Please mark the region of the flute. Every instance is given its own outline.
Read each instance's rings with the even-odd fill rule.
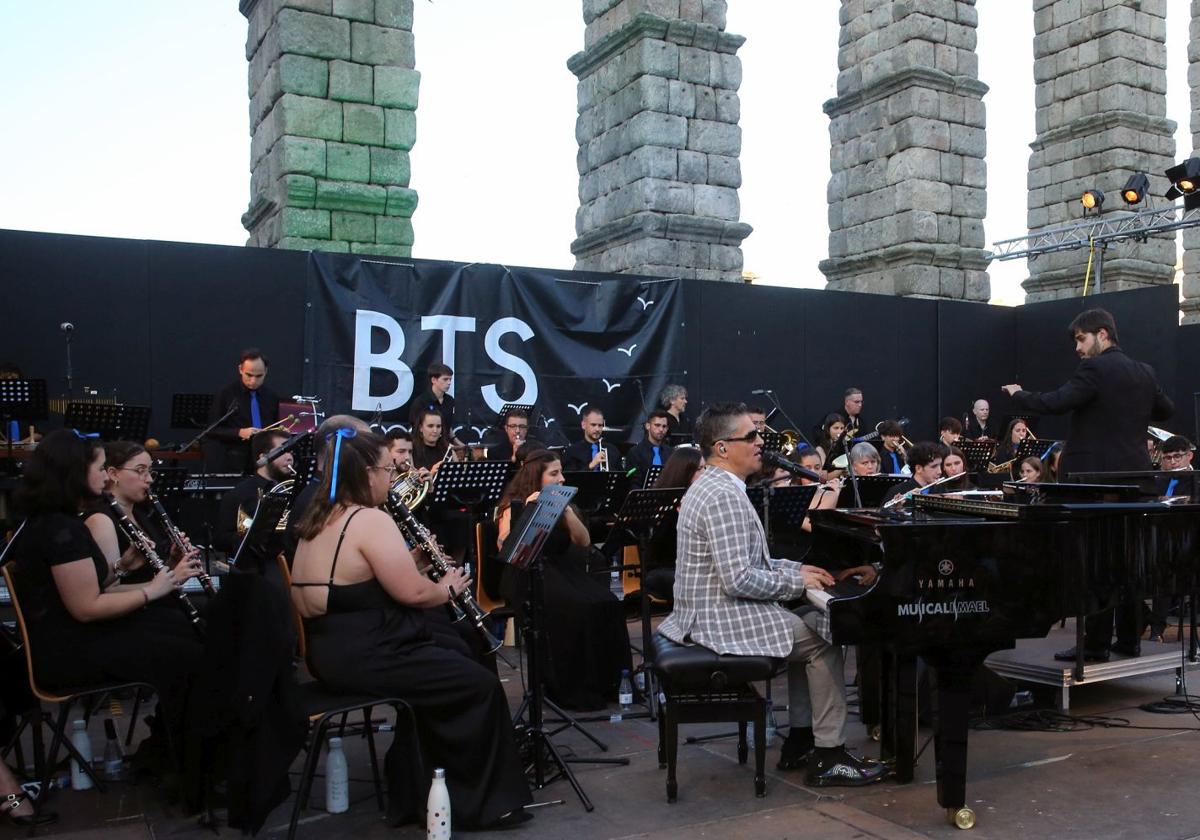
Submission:
[[[143,556],[156,573],[167,570],[167,567],[159,557],[153,543],[141,529],[124,511],[117,500],[110,493],[104,492],[103,496],[116,518],[118,526],[134,546]],[[180,607],[187,617],[198,637],[204,638],[204,622],[196,608],[181,589],[175,588],[173,592]]]
[[[195,550],[188,537],[173,522],[158,497],[151,490],[147,492],[147,497],[161,525],[168,535],[173,545],[185,556]],[[197,577],[202,588],[207,596],[212,597],[216,595],[216,589],[209,574],[202,568]]]

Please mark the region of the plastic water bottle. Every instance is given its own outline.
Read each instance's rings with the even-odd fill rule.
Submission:
[[[622,712],[630,712],[633,701],[633,691],[630,677],[630,673],[628,669],[623,669],[619,685],[618,699]]]
[[[348,785],[348,772],[346,759],[342,747],[342,740],[338,737],[330,737],[328,744],[328,752],[326,764],[326,810],[333,815],[346,812],[349,808]]]
[[[80,719],[72,721],[71,741],[76,750],[90,768],[93,756],[91,743],[84,720]],[[71,773],[71,787],[76,790],[86,790],[93,787],[93,782],[74,757],[70,761]]]
[[[618,568],[614,567],[610,574],[610,591],[617,600],[624,601],[624,591],[621,579],[621,574]]]
[[[451,804],[445,778],[445,771],[441,768],[436,768],[434,774],[427,800],[427,840],[448,840],[451,836]]]
[[[117,738],[115,725],[112,719],[106,719],[104,723],[106,739],[104,754],[104,771],[106,779],[114,781],[120,780],[123,776],[123,756],[120,744]]]
[[[635,687],[639,693],[644,694],[646,687],[644,670],[638,670],[634,676]]]

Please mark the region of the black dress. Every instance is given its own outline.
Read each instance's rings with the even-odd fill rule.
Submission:
[[[456,825],[481,826],[533,801],[520,766],[506,699],[499,680],[462,652],[437,644],[426,626],[424,611],[395,602],[376,578],[346,586],[332,583],[339,550],[335,550],[329,582],[293,582],[293,586],[328,586],[327,614],[306,620],[309,670],[323,683],[338,691],[401,697],[414,709],[420,740],[419,749],[405,737],[406,729],[400,726],[385,759],[391,822],[406,822],[422,817],[434,767],[444,767]],[[355,514],[348,517],[338,541],[338,549]]]
[[[547,697],[562,707],[575,710],[597,710],[616,699],[622,669],[632,669],[628,632],[623,607],[604,582],[586,572],[587,549],[572,545],[565,524],[560,522],[543,549],[541,568],[543,577],[545,631],[547,659],[544,670]],[[501,590],[508,604],[514,607],[519,620],[523,620],[528,592],[528,571],[505,566]],[[521,504],[513,504],[511,521],[516,523]]]
[[[51,689],[76,687],[112,681],[145,681],[155,686],[174,738],[182,734],[186,711],[186,697],[192,676],[199,668],[204,650],[189,622],[170,597],[154,601],[148,606],[116,618],[86,623],[75,620],[62,602],[51,567],[89,558],[93,561],[98,584],[102,587],[109,568],[103,555],[80,518],[59,512],[30,517],[13,548],[21,603],[32,641],[34,665],[40,683]]]

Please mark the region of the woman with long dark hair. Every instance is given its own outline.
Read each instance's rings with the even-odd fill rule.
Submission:
[[[518,759],[507,702],[498,679],[464,653],[435,643],[425,622],[424,609],[449,603],[451,593],[470,585],[465,573],[455,568],[436,583],[420,574],[392,518],[380,509],[397,471],[385,439],[368,432],[345,429],[334,432],[315,497],[297,524],[300,541],[294,558],[292,598],[306,623],[309,668],[320,681],[339,691],[401,697],[414,708],[421,744],[401,743],[399,734],[386,756],[390,820],[403,823],[422,816],[433,766],[445,768],[456,825],[481,828],[512,824],[525,818],[522,809],[531,799]]]
[[[588,529],[574,509],[568,506],[543,550],[541,568],[548,653],[546,685],[548,697],[564,707],[581,710],[600,709],[616,698],[621,669],[631,669],[631,656],[623,606],[602,582],[585,572],[590,546]],[[531,451],[502,496],[498,521],[498,543],[502,546],[525,504],[535,501],[543,487],[564,482],[559,455],[548,450]],[[501,586],[507,602],[523,615],[528,588],[528,571],[506,566]]]

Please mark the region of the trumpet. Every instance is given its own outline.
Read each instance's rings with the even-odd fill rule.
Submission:
[[[167,534],[174,546],[184,555],[193,551],[194,547],[186,535],[173,522],[158,497],[152,491],[148,491],[147,498],[161,526]],[[212,597],[217,594],[211,577],[203,567],[197,577],[201,586],[207,596]]]
[[[451,561],[442,551],[428,530],[415,518],[398,493],[389,490],[386,505],[387,510],[406,539],[422,548],[430,560],[430,578],[436,582],[442,579],[450,570]],[[447,585],[451,598],[449,605],[455,621],[468,618],[481,637],[488,652],[494,653],[503,644],[487,628],[484,622],[488,615],[479,605],[468,588],[457,592]]]
[[[986,468],[989,474],[997,474],[1005,472],[1010,472],[1017,459],[1016,457],[997,464],[989,462]]]
[[[110,493],[106,492],[102,495],[117,521],[117,525],[133,545],[143,556],[156,573],[167,570],[167,566],[159,557],[153,543],[140,527],[127,516],[117,500]],[[198,637],[204,638],[204,622],[196,608],[181,589],[175,588],[173,593],[180,607],[187,617]]]

